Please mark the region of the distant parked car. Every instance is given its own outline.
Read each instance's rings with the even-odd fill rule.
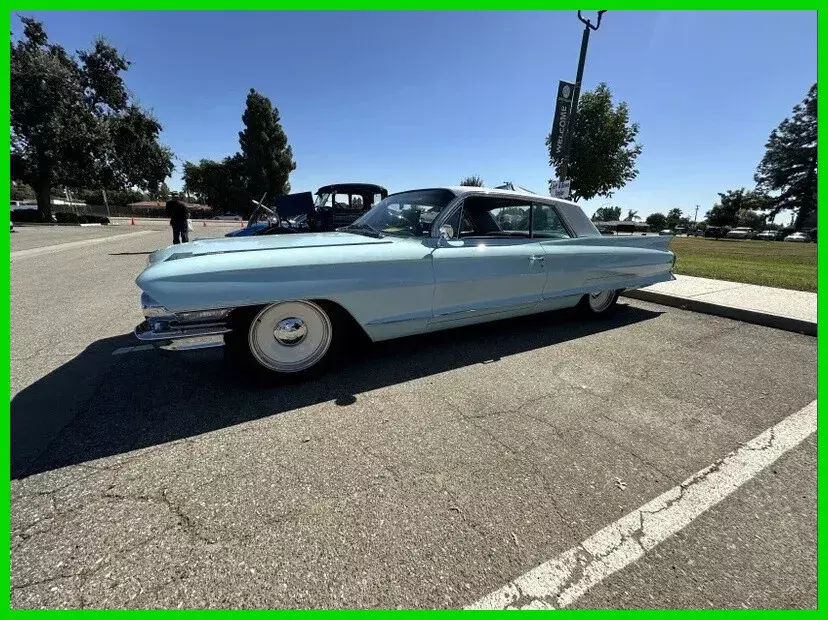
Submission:
[[[242,221],[243,218],[239,215],[235,214],[224,214],[213,217],[214,220],[227,221]]]
[[[733,239],[752,239],[755,235],[754,231],[747,227],[738,227],[731,230],[726,234],[726,238]]]
[[[724,235],[726,233],[722,227],[714,226],[709,226],[705,228],[703,235],[708,238],[718,238]]]
[[[809,237],[808,237],[807,233],[801,232],[796,232],[792,234],[785,237],[783,241],[790,242],[806,243],[810,241]]]
[[[772,241],[781,240],[782,236],[781,232],[776,230],[766,230],[759,233],[755,236],[755,239],[760,240]]]
[[[674,235],[676,234],[674,230],[666,229],[659,232],[659,235],[665,236]]]

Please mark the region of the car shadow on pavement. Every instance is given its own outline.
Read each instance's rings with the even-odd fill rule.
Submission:
[[[467,366],[495,362],[504,357],[624,327],[660,316],[660,312],[622,304],[611,318],[588,322],[565,310],[379,343],[360,349],[319,380],[273,388],[255,387],[226,365],[221,348],[187,352],[142,350],[112,355],[121,347],[137,344],[131,334],[96,341],[77,356],[18,393],[10,403],[11,479],[15,479],[185,438],[323,402],[334,402],[342,407],[355,403],[357,394]]]

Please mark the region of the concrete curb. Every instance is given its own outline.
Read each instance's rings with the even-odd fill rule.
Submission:
[[[813,336],[817,336],[817,322],[766,313],[754,310],[720,305],[693,299],[674,296],[641,289],[625,291],[622,295],[631,298],[701,313],[709,314],[797,333]]]

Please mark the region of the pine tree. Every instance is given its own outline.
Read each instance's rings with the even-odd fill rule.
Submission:
[[[270,198],[289,193],[290,189],[289,176],[296,166],[288,139],[281,125],[279,111],[268,98],[252,89],[248,93],[245,111],[242,117],[245,128],[238,134],[247,177],[247,190],[249,195],[257,199],[266,192]]]
[[[760,190],[768,192],[780,192],[775,197],[771,215],[775,216],[781,209],[790,209],[796,212],[795,228],[799,230],[807,218],[816,212],[817,206],[817,84],[815,83],[810,89],[802,103],[794,107],[792,117],[784,119],[777,128],[773,130],[766,144],[766,152],[758,167],[754,178]]]

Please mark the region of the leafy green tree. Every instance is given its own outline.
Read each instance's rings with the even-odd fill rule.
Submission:
[[[241,155],[237,154],[219,161],[203,159],[196,163],[187,161],[184,165],[183,172],[184,190],[195,196],[198,201],[225,212],[229,212],[245,215],[249,214],[253,207],[247,189],[247,180],[245,164]]]
[[[627,215],[624,219],[624,221],[628,221],[630,222],[640,220],[640,218],[637,211],[629,209]]]
[[[171,152],[159,142],[161,124],[135,103],[127,92],[122,75],[131,64],[103,39],[96,40],[92,48],[72,56],[61,46],[50,42],[42,24],[32,18],[22,17],[23,33],[19,41],[12,40],[10,54],[11,178],[32,185],[36,194],[40,215],[45,218],[51,218],[51,190],[55,186],[154,189],[173,171]]]
[[[10,200],[15,201],[31,200],[35,198],[35,191],[28,185],[11,181],[10,186]]]
[[[85,190],[78,193],[77,198],[91,205],[102,205],[107,203],[111,206],[124,206],[129,204],[146,200],[148,197],[141,192],[134,190],[121,190],[107,191],[106,196],[106,202],[103,197],[103,191],[99,189]]]
[[[763,228],[764,226],[765,217],[756,211],[745,209],[741,209],[737,214],[736,221],[738,226],[744,227],[748,227],[755,230]]]
[[[461,186],[466,186],[483,187],[484,185],[482,178],[476,175],[472,175],[474,176],[469,176],[463,179],[460,183]]]
[[[744,225],[739,223],[739,213],[745,211],[765,211],[773,208],[774,200],[760,190],[748,190],[741,188],[737,190],[729,190],[723,193],[719,193],[720,200],[707,213],[705,217],[710,226],[733,226]]]
[[[247,180],[247,192],[252,197],[259,197],[266,192],[270,198],[290,193],[289,174],[297,168],[287,137],[281,125],[279,111],[272,104],[270,100],[253,89],[249,90],[242,119],[245,129],[238,134]]]
[[[781,209],[790,209],[797,213],[793,228],[801,229],[803,222],[817,210],[817,84],[815,83],[810,89],[803,102],[794,107],[792,117],[784,119],[777,128],[773,130],[766,144],[766,152],[757,169],[754,179],[757,184],[757,188],[763,192],[780,192],[773,199],[770,216],[775,217]]]
[[[645,221],[651,231],[657,231],[664,230],[667,226],[667,219],[665,215],[661,213],[654,213],[646,217]]]
[[[597,196],[611,197],[614,191],[623,187],[638,175],[635,162],[643,147],[636,142],[639,131],[638,123],[630,123],[628,105],[624,101],[613,107],[612,95],[606,84],[601,82],[594,91],[587,91],[581,94],[571,142],[568,175],[571,181],[570,190],[571,199],[576,201],[582,198],[588,200]],[[558,175],[563,159],[553,154],[552,132],[546,138],[546,145],[549,151],[550,163]]]
[[[591,219],[593,222],[618,221],[620,220],[622,211],[621,207],[599,207],[593,215]]]
[[[676,228],[679,224],[683,214],[680,208],[674,208],[670,209],[666,215],[666,227],[671,229]]]
[[[170,199],[172,194],[169,188],[166,183],[162,182],[158,188],[154,191],[149,192],[150,199],[157,201],[166,201]]]

